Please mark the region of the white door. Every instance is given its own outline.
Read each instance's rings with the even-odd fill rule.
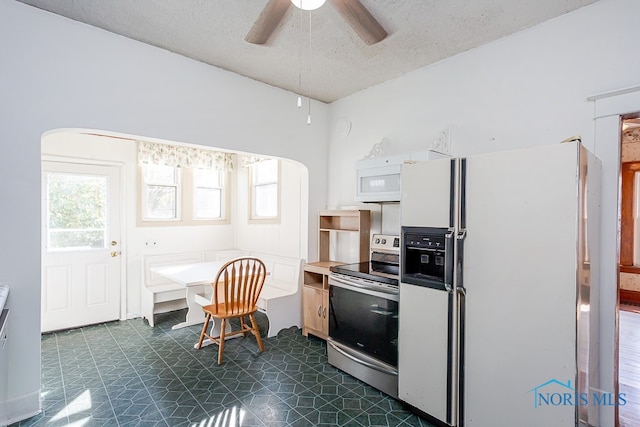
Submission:
[[[43,332],[75,327],[119,319],[120,313],[121,266],[119,216],[119,168],[115,166],[94,165],[56,162],[43,162],[43,254],[41,318],[41,327]]]

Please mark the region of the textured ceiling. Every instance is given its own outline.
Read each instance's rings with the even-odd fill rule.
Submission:
[[[330,102],[419,68],[524,29],[592,3],[598,0],[363,0],[360,1],[390,34],[385,40],[370,46],[366,45],[345,22],[329,2],[316,11],[304,12],[291,6],[266,45],[254,45],[245,41],[245,37],[268,0],[17,0],[24,3],[137,40],[294,92],[325,102]]]

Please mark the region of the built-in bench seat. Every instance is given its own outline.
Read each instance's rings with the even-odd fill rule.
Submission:
[[[253,256],[259,258],[265,263],[268,274],[258,302],[259,310],[267,315],[269,322],[268,337],[274,336],[282,329],[293,326],[302,327],[301,274],[302,259],[296,258],[282,257],[264,253],[235,250],[144,256],[143,265],[142,316],[148,320],[150,326],[154,326],[154,315],[160,313],[186,308],[185,293],[185,288],[151,272],[149,268],[169,265],[193,263],[207,261],[226,261],[241,256]],[[202,305],[210,304],[211,288],[205,286],[202,294],[196,296],[196,302]]]
[[[302,328],[302,301],[301,280],[302,260],[298,258],[281,257],[262,253],[252,252],[251,256],[261,259],[265,264],[268,273],[258,301],[258,309],[267,315],[269,323],[268,337],[275,336],[280,330],[294,326]]]
[[[187,307],[185,298],[186,294],[185,287],[150,271],[151,268],[180,264],[187,264],[200,262],[204,261],[204,252],[193,252],[191,253],[182,253],[155,255],[151,255],[143,257],[142,266],[143,285],[141,291],[141,311],[142,317],[147,319],[150,326],[154,327],[154,315],[171,311],[182,309]]]

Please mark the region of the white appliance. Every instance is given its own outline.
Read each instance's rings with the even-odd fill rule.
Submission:
[[[9,372],[9,350],[7,344],[7,336],[9,328],[9,309],[5,308],[4,310],[0,310],[0,426],[7,426],[7,391],[9,386],[7,380]]]
[[[392,235],[374,234],[372,238],[370,262],[332,266],[329,278],[329,327],[327,343],[327,356],[330,364],[397,399],[398,381],[397,361],[398,357],[398,282],[400,237]]]
[[[0,426],[4,426],[7,425],[7,409],[6,405],[8,386],[7,380],[8,374],[8,349],[7,345],[8,337],[7,338],[8,330],[8,321],[9,309],[0,309]]]
[[[407,162],[428,160],[447,157],[446,155],[429,150],[415,152],[392,156],[377,157],[359,160],[356,163],[356,176],[357,180],[356,197],[356,201],[377,203],[384,202],[400,202],[401,167],[403,163]]]
[[[5,283],[0,283],[0,426],[4,426],[8,424],[7,407],[8,375],[8,325],[9,309],[5,307],[9,294],[9,285]]]
[[[594,396],[598,391],[597,345],[589,345],[597,340],[598,276],[597,264],[600,162],[576,142],[504,152],[402,165],[399,343],[399,398],[430,419],[452,426],[557,426],[598,425],[598,400],[582,405],[554,400],[553,395]]]

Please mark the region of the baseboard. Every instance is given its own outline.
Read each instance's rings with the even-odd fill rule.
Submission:
[[[27,419],[40,413],[42,409],[41,407],[40,390],[38,390],[32,393],[14,398],[6,401],[7,425]],[[0,421],[0,425],[4,425],[1,420]]]
[[[640,304],[640,292],[633,291],[629,290],[620,289],[619,294],[620,299],[620,303],[625,303],[629,304],[638,305]]]

